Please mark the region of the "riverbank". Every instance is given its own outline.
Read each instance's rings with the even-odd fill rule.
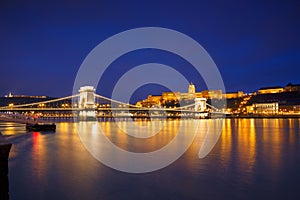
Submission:
[[[7,200],[9,199],[9,194],[8,175],[8,160],[10,149],[11,151],[12,144],[3,136],[1,132],[0,133],[0,199]]]
[[[237,114],[234,114],[230,115],[226,115],[226,118],[268,118],[266,119],[273,118],[283,119],[292,118],[300,118],[300,115],[294,115],[296,114],[292,115],[259,115],[247,114],[243,114],[235,115]]]

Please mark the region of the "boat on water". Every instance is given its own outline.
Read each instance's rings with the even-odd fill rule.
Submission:
[[[34,124],[26,124],[26,129],[32,131],[55,131],[56,129],[56,125],[53,123],[38,123]]]

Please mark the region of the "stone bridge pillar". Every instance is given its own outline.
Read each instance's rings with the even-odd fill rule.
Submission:
[[[194,110],[198,112],[204,112],[206,109],[206,103],[207,99],[205,98],[195,98],[195,106]]]
[[[96,120],[96,115],[95,96],[95,90],[93,86],[83,86],[85,87],[80,87],[79,94],[79,99],[78,108],[80,109],[79,114],[79,120],[81,121],[85,121]]]

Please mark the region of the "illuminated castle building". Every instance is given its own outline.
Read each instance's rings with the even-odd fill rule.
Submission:
[[[299,92],[300,90],[300,84],[296,84],[288,83],[290,84],[286,85],[285,90],[287,92]]]
[[[268,87],[260,88],[258,91],[259,94],[268,94],[277,93],[284,92],[284,88],[280,87],[281,86],[277,86],[275,87]]]
[[[224,96],[221,90],[205,90],[201,92],[196,92],[196,88],[194,84],[190,83],[188,87],[188,91],[187,93],[175,92],[163,92],[161,96],[157,96],[149,95],[147,99],[137,102],[136,105],[140,107],[145,107],[160,106],[169,107],[173,106],[175,107],[180,104],[179,103],[179,102],[183,103],[190,103],[194,102],[195,98],[202,98],[211,99],[215,98],[220,99],[224,97]],[[236,96],[243,94],[241,93],[232,93],[231,96],[235,95]]]
[[[188,88],[188,94],[195,94],[196,92],[195,85],[192,83],[191,82]]]

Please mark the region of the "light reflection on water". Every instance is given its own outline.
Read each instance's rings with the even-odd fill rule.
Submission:
[[[9,164],[10,170],[9,174],[11,199],[161,199],[277,199],[288,198],[299,199],[300,193],[298,189],[300,185],[300,136],[299,119],[226,119],[220,139],[208,156],[202,159],[198,158],[200,146],[211,120],[203,120],[199,123],[201,128],[193,143],[185,154],[178,160],[166,168],[155,172],[144,174],[128,174],[111,169],[96,161],[87,151],[81,143],[76,131],[76,123],[57,123],[57,133],[43,133],[37,132],[8,137],[14,145],[10,157]],[[157,136],[144,139],[130,137],[111,122],[99,122],[109,139],[121,148],[136,152],[149,152],[162,147],[170,142],[175,136],[179,122],[175,120],[170,120]],[[185,134],[189,134],[191,130],[187,119],[185,129]],[[137,125],[146,126],[148,121],[136,121]],[[120,124],[126,127],[126,120]],[[1,128],[7,124],[3,122]]]
[[[23,134],[25,130],[25,126],[24,124],[20,124],[12,122],[1,122],[0,120],[0,129],[1,133],[8,136],[10,135]]]

